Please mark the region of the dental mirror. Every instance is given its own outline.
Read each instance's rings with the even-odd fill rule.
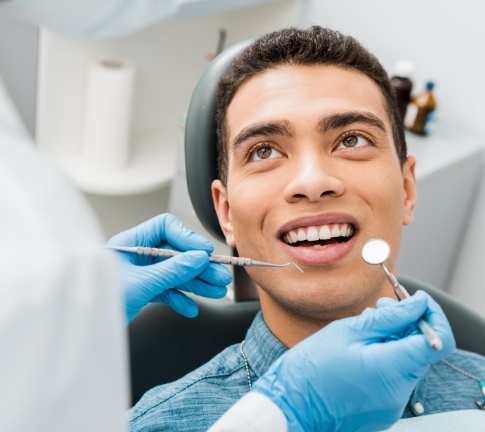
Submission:
[[[362,249],[362,257],[367,264],[374,265],[381,265],[399,300],[400,301],[410,296],[406,289],[402,286],[384,264],[390,255],[390,245],[385,240],[379,239],[371,239],[365,243]],[[429,343],[434,350],[441,350],[443,345],[441,340],[437,333],[433,329],[422,317],[418,322],[418,326]]]
[[[362,259],[369,264],[374,265],[378,265],[386,262],[390,255],[390,246],[385,240],[379,239],[371,239],[365,243],[362,249]]]

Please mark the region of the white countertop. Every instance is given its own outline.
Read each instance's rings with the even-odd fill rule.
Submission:
[[[417,160],[416,171],[416,176],[419,181],[426,179],[434,174],[471,157],[478,157],[485,148],[485,138],[463,131],[453,126],[440,123],[436,127],[432,134],[428,136],[422,136],[414,134],[410,132],[406,132],[406,138],[408,146],[408,154],[415,156]]]

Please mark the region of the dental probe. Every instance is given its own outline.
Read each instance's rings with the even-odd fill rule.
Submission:
[[[385,241],[381,239],[372,239],[365,243],[362,250],[362,257],[368,264],[375,265],[381,265],[398,298],[400,301],[410,296],[407,290],[399,283],[391,272],[387,268],[384,263],[390,255],[390,245]],[[440,338],[429,324],[423,319],[419,319],[418,324],[421,331],[433,349],[437,351],[442,350],[442,342]]]
[[[292,265],[298,269],[303,274],[303,270],[298,265],[293,262],[289,262],[284,264],[277,264],[253,260],[248,258],[219,255],[209,255],[209,261],[223,264],[239,266],[253,266],[276,267],[284,267]],[[115,246],[104,246],[105,248],[122,252],[135,253],[141,255],[168,257],[172,257],[183,252],[160,248],[153,248],[137,246],[133,247]]]

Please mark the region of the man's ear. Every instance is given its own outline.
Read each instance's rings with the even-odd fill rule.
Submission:
[[[227,190],[220,180],[214,180],[211,187],[212,191],[212,196],[216,212],[218,217],[219,223],[221,227],[226,239],[226,243],[233,248],[237,247],[236,246],[234,237],[233,228],[231,214],[228,201]]]
[[[407,225],[411,224],[414,218],[414,212],[417,199],[417,184],[416,180],[415,173],[416,160],[414,156],[408,156],[406,161],[403,166],[403,174],[404,200],[404,211],[403,224]]]

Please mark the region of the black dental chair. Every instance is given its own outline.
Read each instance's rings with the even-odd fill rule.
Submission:
[[[131,376],[132,402],[134,405],[146,391],[158,385],[176,380],[209,360],[226,347],[244,339],[246,331],[259,308],[258,296],[254,284],[242,267],[236,267],[234,273],[236,302],[199,300],[199,317],[187,320],[165,305],[153,304],[146,307],[129,326],[129,347]],[[215,107],[217,83],[221,75],[227,71],[230,61],[250,42],[243,42],[223,52],[215,59],[201,78],[193,94],[187,117],[185,143],[187,182],[192,203],[197,216],[205,228],[218,239],[224,240],[212,202],[211,183],[216,177],[216,144]],[[403,275],[398,280],[412,294],[419,289],[426,291],[442,306],[453,328],[458,347],[485,355],[485,319],[459,303],[444,292],[429,285]]]

